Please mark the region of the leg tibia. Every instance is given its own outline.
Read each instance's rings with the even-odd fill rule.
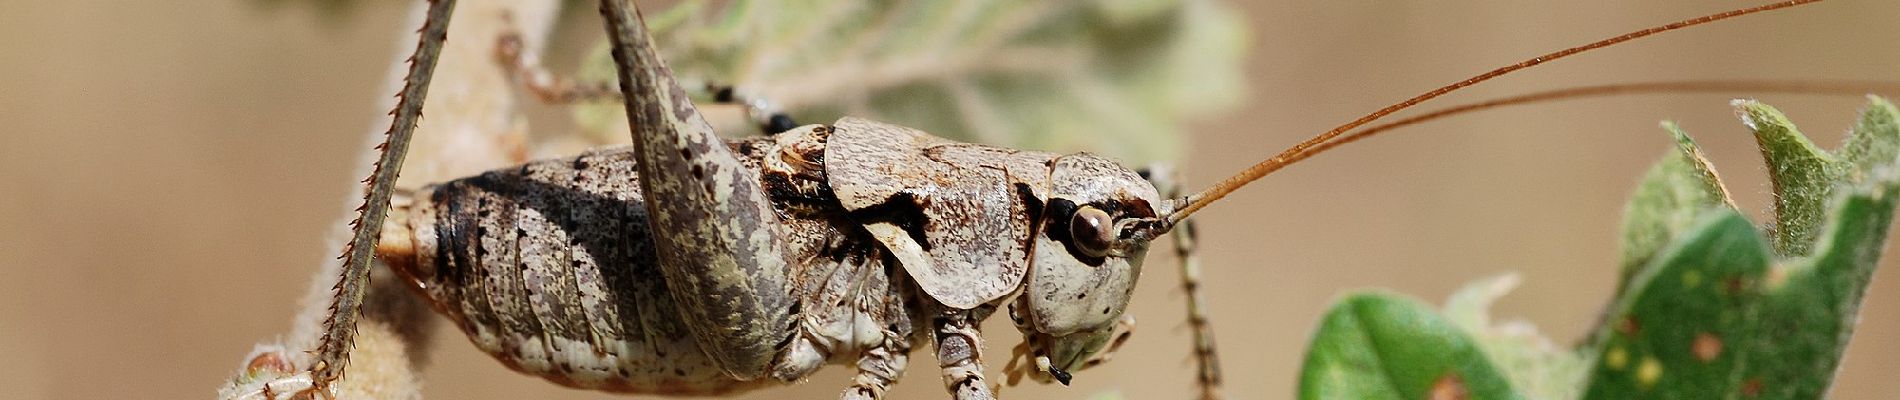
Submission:
[[[964,314],[940,318],[934,323],[937,355],[946,389],[958,400],[991,400],[995,398],[984,375],[980,357],[981,339],[974,320]]]

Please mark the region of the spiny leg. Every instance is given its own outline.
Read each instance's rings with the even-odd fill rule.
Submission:
[[[785,269],[790,258],[785,230],[770,204],[756,172],[744,167],[689,100],[659,56],[646,26],[625,0],[601,0],[601,10],[613,51],[633,138],[641,188],[645,196],[662,273],[693,338],[714,362],[735,379],[752,380],[765,375],[779,345],[793,333],[792,298]]]
[[[358,208],[359,216],[351,222],[354,235],[339,258],[344,259],[343,271],[335,288],[336,292],[310,371],[312,378],[311,389],[326,397],[330,396],[328,386],[341,377],[347,365],[363,300],[368,287],[372,253],[381,233],[396,180],[426,97],[430,81],[444,43],[455,0],[431,0],[415,53],[409,58],[410,66],[396,107],[391,113],[394,117],[385,142],[376,147],[382,152],[371,174],[365,182],[368,186],[364,204]]]
[[[1192,332],[1193,352],[1197,366],[1197,385],[1199,389],[1199,399],[1206,400],[1219,399],[1218,393],[1222,380],[1216,346],[1209,318],[1204,307],[1205,302],[1201,292],[1200,265],[1197,252],[1197,229],[1191,218],[1178,221],[1171,233],[1182,282],[1182,289],[1186,298],[1187,323]],[[1178,172],[1166,165],[1156,165],[1143,172],[1155,185],[1163,190],[1166,198],[1177,198],[1185,192],[1184,181]]]

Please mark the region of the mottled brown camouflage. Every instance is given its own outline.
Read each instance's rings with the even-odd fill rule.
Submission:
[[[711,393],[749,387],[715,366],[689,330],[694,320],[679,312],[649,231],[651,219],[637,181],[632,148],[603,149],[569,159],[547,160],[423,188],[399,215],[409,215],[408,235],[389,235],[413,238],[414,261],[391,263],[480,347],[517,370],[578,387],[646,393]],[[826,349],[866,349],[886,344],[881,336],[851,343],[859,321],[881,335],[885,329],[898,339],[910,336],[900,277],[892,277],[875,245],[841,218],[841,209],[820,207],[795,196],[774,203],[788,229],[800,233],[785,236],[799,255],[780,273],[793,278],[786,288],[795,295],[802,311],[794,322]],[[810,178],[768,166],[761,160],[778,147],[768,139],[733,142],[730,149],[745,157],[742,167],[795,184],[814,184]],[[773,339],[774,346],[795,336],[788,328],[786,336]]]
[[[953,142],[907,128],[851,118],[799,128],[768,138],[723,141],[697,112],[654,51],[646,29],[624,2],[602,1],[634,137],[632,146],[598,150],[572,158],[539,161],[427,187],[393,203],[407,222],[383,224],[393,242],[378,245],[379,255],[482,349],[512,368],[570,386],[634,393],[719,394],[759,387],[768,381],[799,382],[828,362],[852,363],[859,371],[843,398],[879,398],[904,370],[917,340],[931,341],[948,390],[958,399],[991,399],[976,326],[1027,283],[1043,282],[1035,294],[1097,298],[1075,304],[1030,300],[1025,334],[1054,354],[1033,354],[1045,372],[1063,376],[1097,353],[1119,317],[1139,267],[1149,232],[1119,241],[1114,255],[1079,256],[1064,228],[1079,204],[1097,208],[1123,222],[1160,216],[1153,187],[1128,169],[1089,154],[1061,155]]]
[[[966,309],[994,301],[1016,291],[1028,270],[1031,229],[1030,202],[1019,197],[1013,182],[1031,182],[1039,186],[1048,180],[1050,165],[1059,155],[948,141],[910,128],[847,117],[837,123],[829,145],[833,152],[827,159],[828,178],[838,201],[885,246],[933,299],[953,307]]]
[[[1051,173],[1065,180],[1090,180],[1076,173],[1098,173],[1112,180],[1140,179],[1131,172],[1097,171],[1112,165],[1094,156],[1024,152],[952,142],[907,130],[919,146],[884,149],[883,154],[940,164],[906,179],[870,207],[851,208],[839,193],[851,190],[836,182],[854,175],[838,167],[845,151],[861,151],[838,142],[872,122],[847,119],[834,126],[806,126],[769,138],[734,140],[721,144],[769,201],[765,217],[785,232],[779,237],[787,255],[775,275],[787,277],[785,313],[790,321],[781,335],[764,340],[770,360],[763,371],[782,382],[800,381],[827,362],[853,363],[860,371],[846,397],[875,398],[902,373],[910,350],[925,340],[938,347],[938,355],[951,391],[978,391],[981,365],[973,346],[981,340],[971,327],[1028,282],[1087,278],[1074,285],[1051,285],[1084,296],[1032,315],[1063,315],[1060,310],[1087,308],[1089,321],[1104,311],[1119,317],[1140,262],[1120,259],[1095,267],[1073,259],[1058,238],[1034,233],[1046,200],[1035,196],[1052,191],[1087,199],[1153,199],[1152,190],[1115,182],[1052,184]],[[682,310],[679,292],[660,253],[662,237],[653,229],[655,200],[643,194],[637,152],[632,146],[597,150],[572,158],[546,160],[426,187],[396,202],[405,224],[390,224],[386,236],[410,243],[386,243],[378,249],[413,287],[460,327],[478,347],[517,370],[571,386],[621,392],[680,394],[717,394],[760,387],[761,380],[732,373],[716,362],[692,326],[719,327]],[[975,271],[939,270],[937,275],[919,274],[874,227],[922,227],[921,236],[896,236],[936,250],[970,238],[959,224],[986,226],[977,239],[990,240],[1016,259],[991,259],[981,266],[1044,270],[1050,277],[998,278]],[[1007,212],[995,225],[927,205],[985,204],[950,197],[954,195],[999,199],[994,206]],[[943,285],[977,304],[959,307],[926,290],[925,279],[956,279],[965,284]],[[937,185],[933,176],[965,177],[994,172],[997,179],[984,186]],[[984,300],[967,282],[1009,280],[1002,292]],[[1031,331],[1041,341],[1054,341],[1071,332]],[[705,261],[687,261],[678,270],[702,269]],[[921,255],[937,257],[968,256],[966,251]],[[930,336],[917,333],[915,326],[933,326]],[[1152,216],[1154,210],[1117,211]]]

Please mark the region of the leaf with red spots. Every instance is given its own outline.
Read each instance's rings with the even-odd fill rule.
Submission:
[[[1613,305],[1588,350],[1596,357],[1585,399],[1748,397],[1771,399],[1820,398],[1830,385],[1854,325],[1861,299],[1872,277],[1900,191],[1900,175],[1894,174],[1895,154],[1900,152],[1900,128],[1893,105],[1876,97],[1838,156],[1817,148],[1774,108],[1747,100],[1735,105],[1761,144],[1776,190],[1774,231],[1761,233],[1733,207],[1714,207],[1636,270]]]
[[[1300,381],[1300,399],[1522,399],[1465,332],[1433,310],[1415,300],[1391,294],[1373,292],[1350,295],[1336,304],[1326,315],[1310,346]]]
[[[1762,296],[1756,284],[1747,284],[1742,292],[1730,292],[1721,281],[1759,282],[1766,274],[1771,256],[1768,244],[1745,217],[1731,209],[1723,208],[1709,211],[1655,258],[1655,262],[1632,278],[1625,297],[1612,306],[1616,316],[1598,334],[1599,357],[1595,365],[1586,398],[1601,399],[1652,398],[1698,398],[1705,394],[1726,392],[1733,383],[1730,372],[1742,365],[1741,356],[1717,357],[1707,362],[1697,357],[1693,344],[1699,334],[1726,338],[1739,338],[1757,335],[1755,308]]]

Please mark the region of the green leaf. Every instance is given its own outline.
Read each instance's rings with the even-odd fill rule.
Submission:
[[[656,38],[675,73],[685,80],[736,85],[741,94],[767,101],[804,123],[827,123],[847,114],[915,127],[946,138],[1028,149],[1099,152],[1133,164],[1175,160],[1180,152],[1179,132],[1187,118],[1216,113],[1237,104],[1245,92],[1243,65],[1249,35],[1241,15],[1225,3],[1189,0],[1107,0],[1027,2],[1000,0],[925,2],[876,0],[808,1],[737,1],[720,8],[689,0],[654,24]],[[624,141],[624,122],[619,107],[598,104],[577,110],[578,123],[606,141]],[[611,59],[604,50],[596,52],[581,73],[585,79],[606,81],[612,77]]]
[[[1769,175],[1775,187],[1775,213],[1774,246],[1779,255],[1790,256],[1807,254],[1820,230],[1821,223],[1825,216],[1825,205],[1830,200],[1836,183],[1843,179],[1850,166],[1818,147],[1801,134],[1787,118],[1774,108],[1751,100],[1744,100],[1734,103],[1745,125],[1753,130],[1769,169]]]
[[[1513,387],[1540,399],[1569,399],[1581,392],[1586,399],[1705,398],[1813,399],[1822,396],[1831,385],[1883,247],[1900,193],[1900,113],[1887,100],[1874,98],[1837,157],[1816,147],[1773,108],[1754,102],[1736,102],[1745,123],[1754,130],[1777,188],[1776,232],[1762,233],[1734,207],[1718,178],[1687,135],[1667,123],[1679,146],[1649,171],[1630,203],[1624,231],[1623,283],[1598,330],[1577,353],[1556,349],[1526,324],[1492,324],[1487,306],[1515,284],[1514,276],[1481,281],[1457,293],[1445,306],[1449,322],[1410,300],[1379,293],[1352,295],[1330,311],[1313,341],[1302,376],[1301,398],[1427,398],[1452,375],[1475,397],[1516,396]]]
[[[1516,320],[1494,322],[1490,315],[1490,306],[1499,298],[1507,294],[1519,284],[1519,278],[1515,273],[1471,282],[1453,294],[1443,307],[1446,318],[1469,335],[1497,369],[1502,372],[1516,390],[1527,398],[1545,400],[1574,399],[1578,397],[1589,365],[1585,357],[1576,350],[1555,344],[1528,321]]]
[[[1661,126],[1672,135],[1676,142],[1677,147],[1650,168],[1627,203],[1624,215],[1621,244],[1623,253],[1620,271],[1618,293],[1626,288],[1631,277],[1674,237],[1709,208],[1719,206],[1734,207],[1729,195],[1704,155],[1692,139],[1674,123],[1665,123]]]
[[[1586,394],[1587,399],[1681,398],[1705,398],[1740,392],[1742,384],[1731,373],[1747,359],[1743,349],[1760,338],[1758,309],[1761,279],[1766,273],[1771,255],[1766,243],[1748,220],[1735,210],[1719,208],[1709,212],[1653,260],[1655,265],[1638,272],[1625,296],[1612,307],[1611,318],[1598,336],[1598,357]]]
[[[1896,148],[1900,146],[1893,106],[1877,98],[1846,143],[1844,162],[1815,147],[1774,109],[1754,102],[1737,102],[1746,123],[1755,129],[1777,188],[1777,231],[1766,239],[1736,210],[1718,206],[1643,266],[1613,304],[1589,351],[1597,355],[1585,396],[1591,399],[1663,398],[1732,398],[1807,399],[1821,397],[1832,382],[1884,243],[1900,189],[1894,170]]]
[[[1866,181],[1878,166],[1894,165],[1900,154],[1900,113],[1891,102],[1877,96],[1869,96],[1870,104],[1862,113],[1860,120],[1840,150],[1843,159],[1854,165],[1854,176],[1849,179],[1853,182]]]
[[[1412,299],[1385,293],[1360,293],[1347,296],[1328,312],[1313,339],[1301,376],[1300,399],[1516,399],[1521,398],[1481,351],[1464,332],[1426,306]]]
[[[1628,296],[1617,305],[1595,348],[1599,355],[1586,399],[1707,397],[1713,394],[1737,394],[1770,398],[1815,398],[1826,391],[1836,370],[1882,246],[1900,187],[1890,180],[1876,190],[1860,190],[1837,202],[1816,254],[1771,265],[1767,244],[1739,213],[1722,208],[1659,257],[1654,265],[1636,278]]]
[[[1900,194],[1900,186],[1890,180],[1877,189],[1859,191],[1835,203],[1835,213],[1813,256],[1785,261],[1772,270],[1766,281],[1769,296],[1762,306],[1761,336],[1753,349],[1755,361],[1740,373],[1748,383],[1758,383],[1762,398],[1817,398],[1827,390],[1838,367],[1855,324],[1861,302],[1877,264],[1894,210],[1894,198]]]

